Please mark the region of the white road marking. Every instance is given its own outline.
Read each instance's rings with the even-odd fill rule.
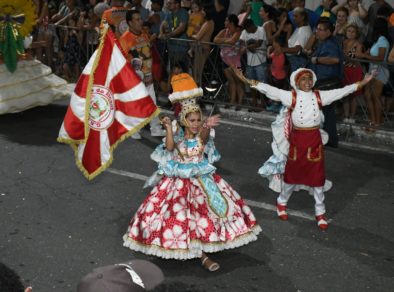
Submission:
[[[139,174],[121,170],[114,169],[109,167],[106,171],[111,173],[114,174],[128,177],[139,180],[145,182],[148,178],[147,176]],[[272,211],[276,213],[276,206],[271,204],[267,204],[267,203],[244,199],[245,202],[250,206],[251,206],[267,210]],[[315,221],[315,220],[314,216],[308,214],[303,212],[288,209],[287,211],[289,215],[301,218],[308,220]]]
[[[123,176],[125,176],[139,180],[143,181],[145,182],[148,178],[148,176],[140,175],[142,174],[133,173],[121,170],[114,169],[112,168],[108,168],[106,171],[111,173]]]

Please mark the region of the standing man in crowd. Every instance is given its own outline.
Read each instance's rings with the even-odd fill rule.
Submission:
[[[149,10],[145,7],[142,4],[142,0],[133,0],[132,3],[132,9],[138,10],[139,11],[143,22],[148,20],[149,14]]]
[[[307,11],[309,24],[312,29],[313,30],[316,26],[319,19],[319,15],[318,15],[312,10],[305,8],[305,0],[293,0],[292,2],[293,10],[288,13],[289,17],[294,29],[297,27],[297,26],[294,19],[294,9],[298,7],[301,8],[305,9]]]
[[[262,26],[257,27],[254,23],[252,19],[245,19],[243,26],[244,30],[242,32],[240,37],[241,45],[241,52],[247,54],[246,76],[250,79],[255,80],[262,82],[267,82],[266,79],[267,64],[266,61],[266,42],[267,42],[265,30]],[[262,96],[254,89],[251,90],[252,100],[252,107],[262,106],[260,99],[260,105],[258,105],[258,97]]]
[[[141,78],[147,89],[149,94],[155,103],[156,105],[156,97],[153,84],[152,65],[151,43],[149,37],[142,30],[143,22],[139,10],[129,10],[126,14],[126,19],[129,29],[121,36],[120,41],[122,48],[128,55],[128,60],[130,60],[134,66],[134,70],[142,72]],[[165,132],[161,129],[158,118],[154,118],[150,123],[152,136],[164,136]],[[139,133],[133,135],[133,139],[140,139],[141,137]]]
[[[312,61],[311,68],[315,73],[317,78],[316,89],[327,90],[341,87],[343,72],[343,58],[342,51],[337,41],[332,35],[334,28],[328,18],[321,18],[318,23],[316,30],[316,36],[319,41],[319,43],[316,49],[312,54],[311,63]],[[323,111],[325,118],[323,129],[329,134],[329,140],[327,146],[338,147],[338,139],[336,125],[335,103],[323,107]]]
[[[186,10],[181,7],[181,0],[168,0],[167,5],[169,12],[166,19],[162,24],[160,38],[168,41],[167,44],[169,59],[171,67],[175,63],[179,61],[187,63],[187,53],[189,46],[188,42],[179,40],[171,40],[172,38],[181,39],[187,39],[186,31],[188,22],[188,14]]]

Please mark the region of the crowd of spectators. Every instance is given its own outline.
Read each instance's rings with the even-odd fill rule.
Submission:
[[[35,49],[36,57],[53,68],[54,72],[73,82],[79,77],[80,71],[99,42],[99,33],[104,20],[110,24],[119,39],[130,28],[125,16],[130,9],[139,11],[144,31],[150,40],[152,60],[151,72],[156,90],[167,93],[171,90],[168,81],[171,75],[171,68],[175,65],[192,74],[197,83],[202,86],[211,81],[203,78],[204,73],[208,73],[211,79],[216,78],[226,85],[228,97],[227,106],[239,110],[244,103],[245,92],[249,92],[236,77],[231,68],[235,67],[245,70],[247,77],[272,84],[282,88],[288,87],[288,78],[293,71],[301,67],[309,67],[315,71],[319,80],[318,88],[333,88],[361,80],[363,72],[375,70],[378,74],[363,92],[358,92],[333,107],[340,108],[345,123],[355,123],[358,105],[365,105],[368,113],[369,129],[373,131],[380,127],[391,110],[393,102],[393,71],[387,62],[393,62],[394,12],[393,7],[385,1],[376,0],[368,7],[364,7],[361,0],[323,0],[315,11],[306,8],[306,0],[276,1],[270,5],[258,0],[250,1],[244,0],[238,13],[227,15],[231,0],[84,0],[35,0],[39,18],[34,34],[35,41],[45,41],[47,45]],[[277,111],[280,105],[270,103],[262,96],[251,90],[252,111],[268,110]],[[327,111],[326,116],[335,118],[335,108]],[[211,72],[218,72],[214,77]],[[217,61],[214,56],[220,56]]]

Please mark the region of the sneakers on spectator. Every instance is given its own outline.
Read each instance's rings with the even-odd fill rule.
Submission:
[[[140,140],[142,138],[139,132],[135,132],[137,133],[134,133],[131,137],[136,140]]]

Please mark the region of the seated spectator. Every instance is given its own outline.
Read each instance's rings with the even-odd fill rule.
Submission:
[[[145,260],[139,260],[137,259],[130,262],[105,266],[97,268],[83,277],[77,285],[77,292],[125,292],[148,291],[152,291],[160,286],[164,280],[164,276],[161,270],[156,265]]]
[[[305,0],[293,0],[292,3],[293,6],[293,10],[288,13],[289,15],[289,17],[294,29],[296,29],[297,25],[295,21],[294,14],[296,8],[306,9],[305,10],[307,15],[306,19],[307,19],[309,26],[310,24],[311,29],[313,29],[316,27],[319,20],[319,16],[312,10],[305,8]]]
[[[198,42],[209,42],[210,42],[213,32],[214,28],[213,13],[213,9],[207,9],[205,12],[204,22],[200,30],[196,34],[192,35],[192,39],[196,40],[198,43],[193,44],[194,57],[193,62],[193,77],[196,82],[199,86],[202,86],[202,77],[203,71],[206,61],[208,58],[212,47],[208,44],[202,44]]]
[[[244,30],[242,32],[240,36],[241,46],[242,47],[241,52],[247,54],[246,74],[247,78],[261,82],[266,82],[266,73],[267,69],[266,58],[266,43],[265,45],[266,35],[263,27],[257,27],[251,19],[246,19],[243,26]],[[252,103],[252,107],[262,106],[261,99],[258,103],[258,97],[261,97],[255,89],[251,89]]]
[[[350,23],[345,29],[345,38],[343,42],[343,53],[346,58],[344,64],[344,79],[343,85],[349,85],[357,82],[363,80],[363,70],[361,65],[359,61],[348,60],[355,58],[362,53],[363,47],[359,40],[359,27],[354,23]],[[356,98],[362,94],[361,90],[354,93],[343,99],[344,122],[354,124],[355,122],[356,106],[357,108]]]
[[[366,33],[365,28],[365,21],[367,16],[367,12],[365,8],[363,6],[361,2],[361,0],[347,0],[335,6],[331,9],[332,12],[337,15],[340,8],[343,7],[347,9],[348,11],[348,23],[355,23],[359,28],[360,35],[361,41],[363,41],[365,37]]]
[[[333,35],[337,40],[339,45],[340,44],[342,47],[342,43],[345,36],[345,28],[347,27],[348,21],[347,23],[348,15],[348,10],[344,7],[342,7],[337,10],[337,19],[335,24],[335,28],[333,34]]]
[[[32,292],[32,287],[30,287],[24,288],[24,286],[18,274],[13,270],[4,264],[0,262],[0,291],[3,292]]]
[[[303,49],[312,34],[312,30],[308,23],[307,15],[307,11],[302,8],[295,8],[294,11],[294,19],[297,26],[296,30],[292,34],[288,41],[288,48],[283,48],[283,52],[286,53],[291,67],[291,71],[293,72],[299,68],[305,67],[307,61],[306,57],[302,53]]]
[[[202,6],[201,2],[200,2],[196,0],[192,1],[188,24],[186,33],[188,37],[192,37],[192,35],[194,35],[198,33],[204,20],[204,14],[202,10]]]
[[[328,18],[331,23],[334,24],[336,23],[336,16],[331,10],[335,4],[334,1],[335,0],[322,0],[322,4],[318,7],[316,8],[315,13],[320,17],[324,17]]]
[[[225,28],[214,38],[214,42],[221,45],[220,54],[223,62],[224,74],[227,79],[228,83],[228,92],[230,99],[230,104],[237,105],[235,109],[240,111],[240,106],[242,102],[244,96],[244,92],[243,83],[237,77],[231,67],[241,68],[241,56],[239,48],[239,40],[241,32],[241,29],[238,24],[238,17],[234,14],[230,14],[226,19],[225,24]]]
[[[373,132],[382,125],[383,120],[382,103],[380,99],[382,94],[383,88],[389,78],[389,72],[386,64],[376,64],[371,61],[369,68],[370,72],[376,71],[376,75],[369,84],[365,87],[364,96],[366,100],[370,121],[370,127],[366,129]],[[368,52],[356,54],[358,58],[363,58],[372,61],[383,62],[387,61],[388,53],[389,55],[390,45],[388,39],[388,26],[387,21],[381,18],[376,18],[373,29],[373,45]]]

